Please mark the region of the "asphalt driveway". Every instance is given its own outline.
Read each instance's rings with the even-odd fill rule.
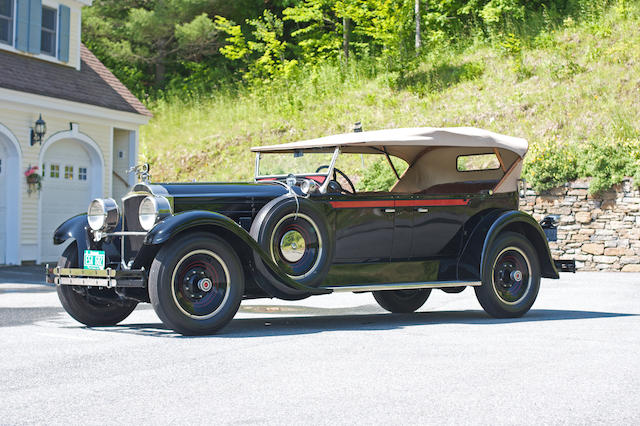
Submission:
[[[0,423],[95,424],[166,424],[170,423],[215,424],[570,424],[581,423],[634,424],[640,423],[640,274],[586,273],[564,275],[560,281],[544,280],[538,300],[529,314],[518,320],[496,320],[485,316],[470,289],[455,296],[435,291],[419,313],[408,315],[385,314],[368,294],[342,294],[316,297],[296,302],[261,300],[244,302],[236,319],[218,336],[184,338],[163,327],[149,305],[141,305],[118,327],[87,328],[70,319],[60,306],[53,287],[29,284],[37,274],[1,268],[0,281]]]

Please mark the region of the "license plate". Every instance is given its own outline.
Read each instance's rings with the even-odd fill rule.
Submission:
[[[84,269],[96,270],[100,270],[105,269],[105,251],[88,250],[84,250]]]

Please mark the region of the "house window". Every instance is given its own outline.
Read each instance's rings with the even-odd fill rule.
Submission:
[[[52,56],[56,56],[56,34],[57,10],[43,6],[42,11],[41,42],[41,53]]]
[[[14,0],[0,0],[0,43],[8,44],[12,45],[13,35],[13,28],[14,4]]]
[[[46,177],[45,166],[44,162],[42,165],[42,177]]]
[[[0,176],[2,173],[2,159],[0,159]]]
[[[87,180],[87,168],[83,167],[79,167],[78,170],[78,180],[84,181]]]
[[[74,166],[65,166],[64,178],[69,180],[73,179]]]
[[[59,165],[55,164],[51,164],[49,169],[50,171],[50,177],[53,178],[59,178]]]

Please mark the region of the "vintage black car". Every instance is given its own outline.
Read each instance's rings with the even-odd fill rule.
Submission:
[[[73,217],[56,229],[53,242],[68,244],[56,268],[48,268],[47,279],[55,284],[63,307],[75,319],[89,326],[114,325],[126,318],[140,302],[150,302],[161,320],[169,327],[182,334],[213,334],[233,318],[243,299],[274,297],[291,301],[334,292],[371,292],[382,308],[394,313],[414,312],[424,304],[433,288],[456,294],[471,285],[485,311],[494,318],[519,317],[529,311],[538,294],[541,277],[558,279],[558,269],[572,270],[571,262],[553,262],[543,228],[529,215],[518,210],[519,200],[518,184],[527,141],[472,128],[411,128],[352,133],[281,145],[256,147],[256,176],[253,183],[139,183],[118,203],[112,199],[92,200],[87,213]],[[371,176],[382,164],[392,170],[396,184],[378,191],[358,191],[363,171]]]

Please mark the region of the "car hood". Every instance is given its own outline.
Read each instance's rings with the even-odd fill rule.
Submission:
[[[239,182],[237,183],[138,183],[133,187],[132,192],[145,192],[160,196],[167,196],[176,198],[209,197],[219,197],[228,198],[240,197],[275,198],[288,192],[286,188],[280,184],[268,183],[249,183]]]
[[[169,199],[174,213],[192,210],[202,210],[215,211],[233,217],[239,215],[243,216],[254,212],[271,200],[287,193],[288,189],[282,185],[273,183],[139,183],[134,186],[130,194],[151,194],[165,197]]]

